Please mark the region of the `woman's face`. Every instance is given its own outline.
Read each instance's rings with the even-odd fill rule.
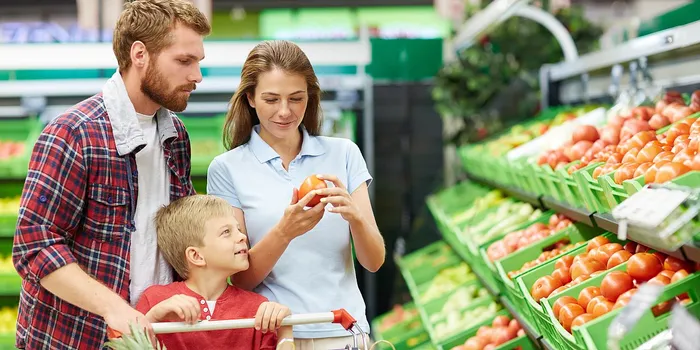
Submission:
[[[279,69],[259,74],[257,85],[253,96],[248,95],[248,102],[256,111],[262,128],[265,132],[278,139],[286,139],[290,137],[298,137],[298,128],[302,122],[308,101],[308,96],[306,80],[302,75],[288,73]]]

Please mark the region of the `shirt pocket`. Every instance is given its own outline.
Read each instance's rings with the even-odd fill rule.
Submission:
[[[86,231],[96,240],[100,242],[114,241],[120,239],[124,236],[127,227],[129,206],[129,195],[128,190],[111,185],[103,184],[88,184],[88,200],[86,217],[85,222]]]

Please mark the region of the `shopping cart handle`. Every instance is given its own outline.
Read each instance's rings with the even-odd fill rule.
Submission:
[[[350,330],[356,324],[356,320],[344,309],[333,310],[334,317],[333,322],[339,324],[345,328],[346,330]]]
[[[218,320],[200,321],[194,324],[182,322],[167,322],[151,323],[152,327],[155,334],[163,334],[187,332],[221,330],[251,328],[255,327],[255,318],[249,318],[247,319]],[[356,324],[356,320],[344,309],[341,309],[330,312],[301,314],[291,315],[284,318],[281,326],[288,326],[309,324],[336,323],[342,325],[346,330],[350,330]],[[112,339],[120,337],[121,333],[108,327],[108,337]]]

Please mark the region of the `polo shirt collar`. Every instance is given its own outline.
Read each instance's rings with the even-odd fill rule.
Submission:
[[[259,136],[260,126],[259,124],[254,126],[249,143],[252,151],[261,164],[280,157],[272,148]],[[302,124],[301,128],[302,134],[302,145],[300,154],[297,158],[305,156],[318,156],[325,153],[324,147],[318,139],[318,138],[310,135]]]

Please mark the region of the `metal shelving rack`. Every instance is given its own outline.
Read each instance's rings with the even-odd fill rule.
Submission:
[[[496,0],[461,26],[451,46],[458,50],[469,46],[512,15],[529,18],[548,28],[559,42],[565,57],[563,62],[541,66],[540,73],[541,105],[545,108],[559,105],[585,102],[589,99],[610,99],[608,88],[611,83],[611,69],[615,66],[622,66],[641,60],[647,60],[647,71],[653,78],[654,84],[662,88],[671,88],[685,93],[700,88],[700,35],[700,21],[691,23],[630,40],[613,48],[579,56],[571,37],[554,16],[542,10],[528,5],[531,0]],[[590,226],[617,233],[618,224],[610,214],[601,214],[571,207],[552,198],[527,193],[519,189],[504,187],[486,179],[469,177],[493,188],[498,188],[513,197],[540,207],[552,209]],[[700,263],[700,248],[689,243],[673,252],[663,251],[669,255]],[[527,332],[533,340],[538,341],[541,348],[552,349],[552,345],[542,340],[540,335]],[[630,83],[629,74],[624,74],[619,83],[621,87]],[[636,237],[627,237],[633,241]]]

